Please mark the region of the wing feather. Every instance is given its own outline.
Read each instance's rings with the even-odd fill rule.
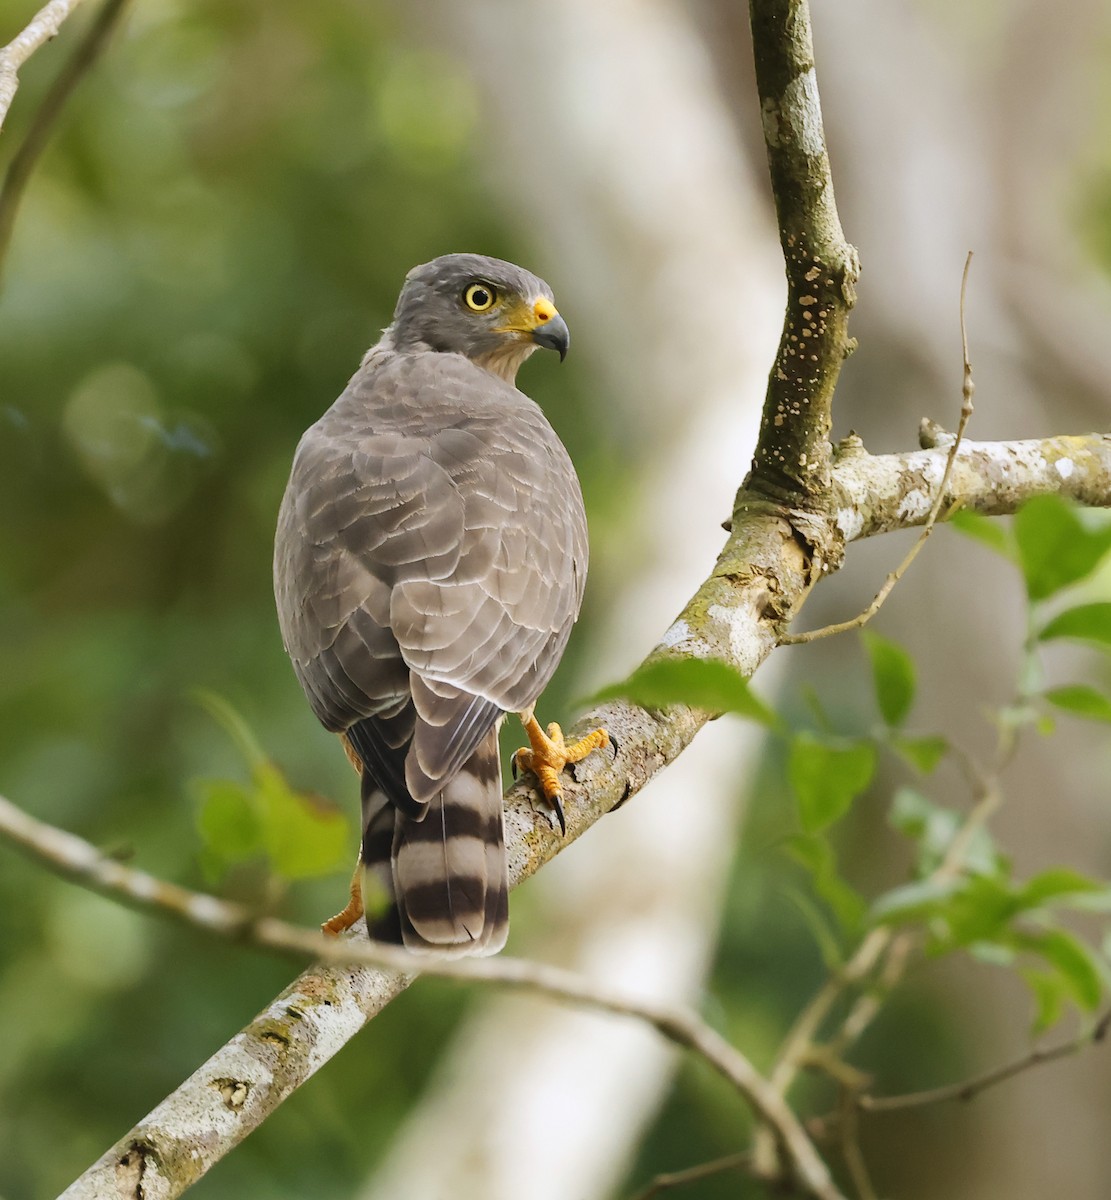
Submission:
[[[521,710],[534,702],[556,666],[581,602],[587,555],[585,519],[579,485],[566,453],[540,410],[516,389],[456,354],[372,354],[338,401],[302,438],[280,514],[275,555],[275,583],[283,637],[317,717],[330,729],[345,729],[393,711],[412,694],[409,758],[404,775],[418,809],[467,760],[502,711]],[[386,789],[396,801],[398,772],[391,769]]]

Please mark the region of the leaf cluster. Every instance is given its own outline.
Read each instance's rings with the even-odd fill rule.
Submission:
[[[1038,1032],[1056,1023],[1071,1003],[1087,1014],[1095,1011],[1111,986],[1111,931],[1100,946],[1080,936],[1069,921],[1076,915],[1111,912],[1111,887],[1065,866],[1052,864],[1025,880],[1014,879],[1010,858],[995,844],[986,819],[998,801],[999,776],[1024,729],[1052,734],[1054,711],[1111,723],[1111,694],[1088,681],[1045,685],[1042,652],[1049,644],[1068,639],[1111,650],[1111,602],[1092,597],[1090,580],[1111,549],[1111,514],[1078,508],[1054,495],[1025,504],[1009,526],[968,511],[955,514],[954,526],[1015,564],[1025,588],[1029,627],[1013,699],[987,715],[999,732],[999,761],[984,765],[971,763],[948,735],[909,727],[917,692],[917,665],[904,648],[872,630],[860,632],[878,719],[874,727],[849,737],[836,732],[819,701],[811,697],[817,729],[789,729],[731,666],[719,661],[663,659],[599,694],[598,700],[622,696],[652,709],[681,703],[717,714],[733,713],[764,724],[784,745],[786,784],[794,802],[795,829],[781,840],[782,851],[804,872],[807,888],[784,885],[817,942],[828,968],[836,971],[870,930],[912,931],[927,958],[962,951],[981,961],[1014,970],[1030,987]],[[869,900],[846,876],[838,861],[838,836],[855,803],[873,788],[884,755],[892,756],[912,778],[897,785],[889,802],[889,825],[912,845],[913,878]],[[925,787],[948,758],[967,780],[969,800],[963,807],[928,797]]]

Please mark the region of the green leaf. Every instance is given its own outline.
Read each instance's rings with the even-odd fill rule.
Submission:
[[[350,852],[348,821],[340,810],[320,799],[297,793],[289,787],[280,771],[266,763],[254,772],[257,800],[262,816],[262,839],[275,871],[287,879],[305,878],[330,873],[342,865]]]
[[[1056,720],[1049,714],[1042,712],[1034,723],[1034,728],[1039,735],[1045,737],[1051,736],[1056,731]]]
[[[837,970],[844,963],[844,956],[835,932],[823,912],[799,889],[787,886],[785,893],[789,900],[795,905],[818,946],[823,963],[830,972]]]
[[[925,920],[943,914],[948,908],[953,896],[965,886],[965,881],[960,879],[925,879],[897,887],[879,896],[874,902],[868,914],[871,925],[892,924],[896,925]]]
[[[227,780],[202,783],[202,802],[197,824],[205,844],[201,863],[209,874],[221,864],[231,865],[264,851],[274,871],[290,880],[329,873],[337,868],[348,854],[349,831],[347,819],[333,804],[292,790],[280,770],[269,761],[244,719],[228,702],[214,692],[196,691],[193,698],[230,734],[251,767],[251,787]]]
[[[1046,495],[1029,500],[1017,513],[1014,520],[1014,532],[1019,552],[1019,559],[1030,598],[1035,601],[1043,600],[1065,587],[1077,582],[1090,574],[1111,547],[1111,527],[1105,514],[1079,509],[1058,495]]]
[[[721,659],[657,659],[640,667],[623,682],[606,687],[592,697],[594,703],[623,697],[645,708],[659,709],[678,704],[715,713],[734,713],[770,727],[778,725],[778,718],[751,690],[747,679]]]
[[[867,630],[861,632],[861,638],[871,661],[877,704],[885,723],[891,726],[900,726],[905,720],[913,704],[915,693],[915,669],[913,661],[904,649],[894,642],[876,633]]]
[[[198,831],[207,849],[226,865],[242,862],[260,853],[262,848],[260,824],[249,791],[242,785],[230,780],[205,780],[198,783],[201,799],[197,820]]]
[[[919,844],[916,868],[919,875],[924,876],[933,871],[940,863],[963,823],[963,817],[955,811],[935,804],[912,788],[899,788],[893,798],[889,819],[893,827]],[[982,827],[975,831],[965,851],[964,863],[967,870],[974,873],[994,875],[1000,873],[1000,861],[990,836]]]
[[[1054,867],[1046,870],[1028,880],[1016,893],[1017,906],[1024,910],[1040,908],[1051,902],[1067,903],[1080,897],[1100,897],[1108,893],[1109,889],[1103,884],[1067,867]],[[1081,901],[1080,907],[1090,907]]]
[[[939,955],[977,943],[1006,942],[1009,922],[1014,913],[1014,906],[1005,881],[999,876],[972,875],[953,879],[929,878],[897,888],[878,898],[869,914],[873,924],[905,924],[916,922],[926,924],[930,932],[927,950],[931,955]]]
[[[938,949],[944,950],[952,947],[966,947],[974,942],[1002,940],[1017,910],[1008,881],[1000,871],[994,874],[978,874],[968,876],[944,915],[948,928],[948,937],[939,940]]]
[[[1111,723],[1111,700],[1103,693],[1088,685],[1068,685],[1046,691],[1043,695],[1045,700],[1063,710],[1088,719]]]
[[[797,835],[786,840],[786,851],[810,874],[816,893],[829,907],[842,930],[849,936],[855,936],[860,929],[867,907],[865,900],[850,884],[839,875],[834,850],[826,838],[815,836]]]
[[[945,832],[951,836],[959,823],[955,812],[938,806],[914,789],[904,787],[897,790],[893,798],[889,818],[892,825],[895,829],[916,840],[923,839],[934,820],[943,820]]]
[[[951,748],[947,739],[939,735],[925,735],[916,737],[898,737],[893,739],[891,743],[893,749],[916,770],[923,775],[932,773]]]
[[[1082,605],[1063,611],[1047,623],[1037,636],[1044,641],[1061,638],[1066,638],[1093,642],[1111,647],[1111,603],[1102,602]]]
[[[1015,942],[1020,948],[1040,956],[1055,969],[1067,987],[1073,999],[1086,1011],[1092,1011],[1099,1006],[1103,991],[1103,979],[1090,949],[1075,936],[1060,928],[1037,932],[1021,931],[1015,933]]]
[[[1031,990],[1035,1003],[1035,1017],[1032,1030],[1036,1034],[1044,1032],[1057,1023],[1062,1017],[1068,992],[1067,986],[1058,974],[1025,968],[1020,973]]]
[[[844,816],[856,796],[865,790],[874,775],[876,754],[873,746],[865,742],[845,743],[819,740],[805,731],[792,739],[788,763],[788,779],[799,803],[801,822],[806,833],[818,833]]]
[[[1013,558],[1013,550],[1006,528],[996,519],[989,518],[984,515],[968,509],[959,509],[949,520],[949,524],[960,533],[979,541],[994,551],[1008,558]]]
[[[1013,946],[1008,942],[981,940],[970,944],[967,948],[969,955],[978,961],[994,966],[1009,967],[1013,965],[1016,957],[1016,952]]]

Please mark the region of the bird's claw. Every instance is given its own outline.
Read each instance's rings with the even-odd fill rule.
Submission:
[[[610,742],[616,743],[605,730],[600,729],[569,745],[565,742],[561,727],[555,723],[549,725],[546,734],[542,729],[531,714],[522,722],[531,746],[516,751],[510,759],[515,778],[520,770],[531,771],[536,775],[545,799],[551,807],[560,826],[561,833],[564,837],[567,831],[566,818],[562,803],[562,786],[559,775],[567,765],[579,762],[595,750]]]

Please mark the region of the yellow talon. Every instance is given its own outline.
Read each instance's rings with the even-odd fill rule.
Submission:
[[[595,750],[605,746],[610,740],[609,734],[603,729],[596,730],[571,745],[566,744],[561,728],[557,722],[549,724],[546,735],[532,714],[522,714],[522,722],[531,747],[518,749],[512,757],[516,770],[532,771],[537,777],[543,795],[555,810],[562,831],[566,834],[566,825],[561,803],[562,791],[560,776],[566,765],[579,762]]]

